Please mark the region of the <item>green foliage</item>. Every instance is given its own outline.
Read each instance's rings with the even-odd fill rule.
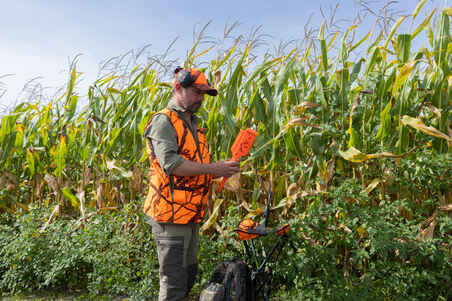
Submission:
[[[123,210],[103,215],[93,215],[88,222],[78,222],[72,219],[59,219],[50,225],[44,232],[40,231],[43,218],[43,211],[35,210],[12,221],[1,224],[0,243],[2,247],[0,253],[0,291],[12,293],[54,289],[59,291],[84,290],[96,297],[103,294],[116,295],[143,296],[154,296],[158,290],[158,263],[149,225],[145,222],[142,214],[136,214],[136,208],[127,207]]]
[[[392,189],[404,194],[412,196],[411,199],[415,199],[414,196],[422,194],[429,195],[429,198],[436,198],[437,200],[452,187],[452,153],[436,155],[427,150],[415,153],[410,160],[403,160],[398,164],[387,164],[394,176],[394,181]],[[438,203],[429,205],[440,205]]]
[[[354,181],[346,181],[333,192],[328,194],[328,198],[312,197],[301,218],[295,218],[290,221],[293,230],[292,237],[297,243],[298,247],[297,255],[289,250],[278,266],[282,287],[278,293],[285,297],[284,289],[289,289],[288,299],[299,300],[443,300],[452,298],[452,294],[449,288],[452,278],[450,271],[452,267],[451,258],[450,239],[452,220],[447,213],[440,213],[438,221],[439,231],[435,232],[435,239],[428,241],[420,239],[417,224],[419,220],[408,220],[398,214],[402,208],[408,205],[406,201],[395,201],[387,199],[380,201],[374,206],[368,206],[369,198],[360,193],[360,185]]]
[[[326,195],[319,195],[297,200],[291,211],[303,213],[288,220],[291,226],[290,237],[296,247],[296,252],[287,246],[277,260],[270,265],[274,272],[275,298],[291,300],[369,300],[445,300],[452,297],[448,285],[452,280],[450,272],[452,265],[451,260],[450,235],[452,231],[452,218],[446,213],[439,213],[434,239],[426,241],[420,238],[417,225],[421,222],[422,216],[409,219],[399,213],[413,205],[407,200],[391,200],[387,198],[377,202],[362,192],[360,183],[352,179],[343,182]],[[46,211],[35,209],[28,214],[15,218],[9,215],[2,215],[0,237],[0,291],[12,293],[46,290],[71,291],[76,290],[87,291],[89,296],[129,296],[137,299],[158,294],[158,262],[150,228],[141,212],[140,206],[127,206],[122,210],[101,215],[94,215],[82,222],[69,217],[56,220],[43,232],[39,232]],[[228,206],[220,223],[221,233],[201,235],[199,260],[200,268],[198,284],[194,288],[193,295],[197,295],[206,284],[213,270],[218,263],[228,258],[245,256],[233,230],[245,214],[239,206]],[[272,224],[280,224],[279,211],[275,210],[271,215]],[[276,237],[265,237],[264,245],[271,245]],[[430,177],[418,175],[420,182]],[[402,164],[410,164],[408,159]]]

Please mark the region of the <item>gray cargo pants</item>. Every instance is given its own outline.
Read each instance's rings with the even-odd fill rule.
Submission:
[[[198,266],[197,256],[199,248],[199,223],[191,223],[182,225],[178,224],[172,224],[158,223],[149,218],[149,223],[152,227],[152,230],[157,247],[160,279],[159,301],[176,301],[183,300],[189,293],[195,282]]]

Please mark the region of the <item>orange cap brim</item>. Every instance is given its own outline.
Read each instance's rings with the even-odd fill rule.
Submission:
[[[191,69],[191,73],[194,78],[196,78],[195,82],[193,84],[195,87],[203,91],[212,96],[214,96],[218,95],[218,91],[210,86],[210,85],[206,77],[202,72],[197,69]]]

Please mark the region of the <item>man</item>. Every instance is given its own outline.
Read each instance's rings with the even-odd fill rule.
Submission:
[[[145,130],[146,144],[150,161],[150,179],[149,190],[144,207],[144,211],[149,219],[157,246],[159,264],[160,280],[159,300],[183,300],[189,293],[194,283],[198,268],[197,259],[198,250],[199,226],[204,214],[204,209],[211,190],[212,178],[225,176],[229,177],[240,171],[240,163],[231,161],[210,162],[210,156],[206,138],[203,131],[198,125],[198,117],[194,115],[201,106],[206,93],[214,97],[218,94],[217,90],[211,87],[203,73],[196,69],[188,69],[176,68],[173,86],[173,98],[165,109],[154,116]]]

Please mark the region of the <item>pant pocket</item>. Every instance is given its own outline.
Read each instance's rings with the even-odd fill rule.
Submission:
[[[151,226],[152,230],[152,232],[155,238],[156,237],[162,235],[165,230],[165,224],[159,223],[154,220],[151,218],[147,216],[147,221],[150,226]]]
[[[158,257],[159,261],[159,267],[160,275],[165,277],[168,281],[168,285],[173,286],[179,287],[182,283],[186,283],[186,273],[180,272],[183,271],[184,241],[184,237],[159,237],[155,240],[157,240]]]

